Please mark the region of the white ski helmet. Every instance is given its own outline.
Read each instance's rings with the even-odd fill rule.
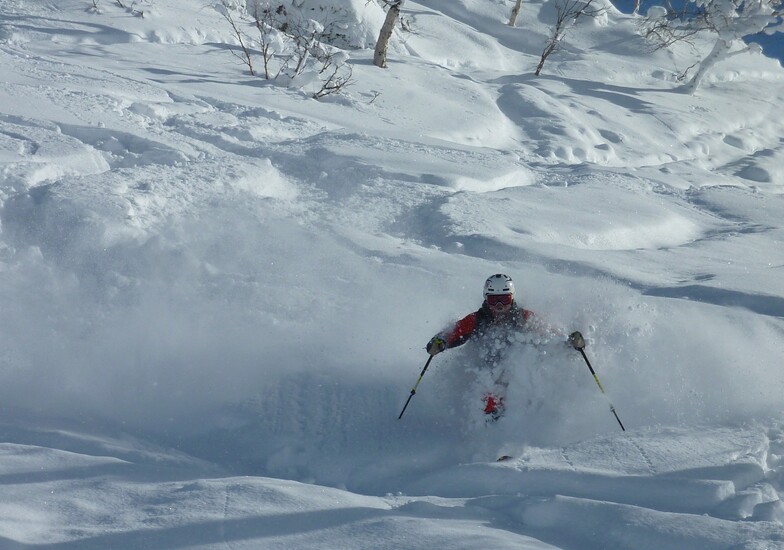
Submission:
[[[513,280],[508,275],[502,274],[495,274],[487,279],[484,286],[484,296],[485,298],[490,295],[501,295],[510,294],[514,297],[515,291]]]

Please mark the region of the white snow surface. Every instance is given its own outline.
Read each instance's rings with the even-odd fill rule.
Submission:
[[[610,9],[601,17],[581,19],[536,79],[533,75],[555,12],[552,0],[524,2],[516,29],[506,26],[512,0],[408,0],[390,48],[388,70],[372,66],[372,39],[384,18],[378,6],[355,0],[323,4],[352,14],[346,30],[354,82],[342,95],[313,100],[307,90],[273,85],[246,72],[219,2],[195,0],[84,0],[0,0],[0,548],[659,549],[784,549],[784,368],[784,71],[777,61],[747,52],[717,65],[694,96],[684,93],[675,75],[695,63],[693,47],[651,53],[637,31],[637,18]],[[402,418],[397,418],[428,357],[422,349],[433,333],[480,306],[483,280],[498,271],[514,277],[520,304],[535,311],[559,336],[524,335],[508,351],[507,415],[493,425],[483,422],[481,397],[491,380],[469,344],[435,357]],[[562,341],[571,330],[580,330],[606,395],[601,393],[581,356]],[[607,404],[611,402],[628,430],[622,432]],[[252,31],[237,2],[237,21]]]

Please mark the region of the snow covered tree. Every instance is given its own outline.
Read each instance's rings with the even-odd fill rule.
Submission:
[[[388,44],[393,32],[405,0],[383,0],[388,7],[386,18],[379,34],[374,53],[374,64],[381,68],[386,68],[386,63]]]
[[[687,91],[693,94],[698,88],[706,74],[719,62],[730,57],[749,51],[759,51],[759,46],[755,44],[746,44],[743,39],[762,32],[770,34],[784,30],[782,19],[784,0],[687,0],[681,9],[676,12],[671,8],[657,7],[650,9],[643,26],[646,37],[654,44],[655,49],[666,48],[680,42],[686,42],[692,44],[695,37],[701,35],[712,35],[713,46],[709,54],[698,63],[696,72],[687,84]]]

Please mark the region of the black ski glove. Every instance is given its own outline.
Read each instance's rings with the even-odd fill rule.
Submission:
[[[586,344],[582,335],[579,331],[575,331],[569,335],[568,342],[574,349],[579,350],[585,348]]]
[[[446,342],[439,336],[434,336],[428,343],[426,346],[426,351],[432,356],[436,355],[446,349]]]

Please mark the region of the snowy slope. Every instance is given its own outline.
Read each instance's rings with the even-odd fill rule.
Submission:
[[[610,8],[602,17],[582,20],[538,78],[532,76],[553,18],[553,2],[525,3],[516,29],[504,25],[513,1],[408,0],[404,16],[411,31],[395,34],[387,71],[374,68],[370,49],[348,49],[356,81],[341,95],[313,101],[307,92],[253,78],[230,52],[237,41],[216,2],[149,0],[122,7],[117,2],[0,0],[0,404],[0,547],[147,548],[784,548],[784,430],[781,343],[784,332],[784,119],[784,72],[777,61],[749,53],[719,64],[695,96],[684,94],[674,76],[696,61],[691,48],[650,54],[632,18]],[[515,278],[522,302],[562,333],[579,328],[588,340],[587,352],[628,431],[621,432],[581,358],[558,338],[524,337],[510,350],[507,416],[485,427],[479,399],[489,383],[468,346],[436,357],[401,421],[397,417],[427,358],[422,346],[445,325],[479,306],[483,278],[500,270]],[[362,43],[381,24],[378,9],[354,0],[353,39]]]

